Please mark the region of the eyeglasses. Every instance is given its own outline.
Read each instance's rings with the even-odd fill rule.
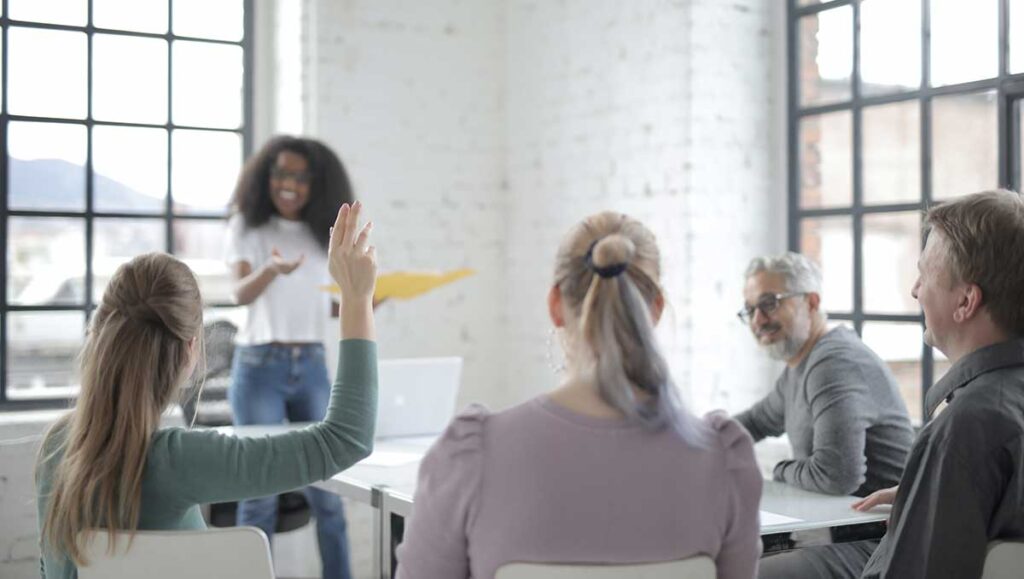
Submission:
[[[777,310],[783,300],[793,297],[806,295],[806,292],[791,292],[787,293],[770,294],[763,297],[754,305],[750,306],[746,306],[737,312],[737,316],[742,323],[749,324],[755,314],[755,310],[759,310],[764,316],[769,316]]]
[[[312,176],[310,172],[306,171],[295,172],[284,169],[280,167],[275,166],[271,168],[270,175],[272,179],[281,180],[291,179],[299,184],[306,184],[310,183]]]

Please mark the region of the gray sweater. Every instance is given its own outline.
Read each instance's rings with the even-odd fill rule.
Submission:
[[[906,407],[898,392],[896,380],[884,362],[861,341],[853,330],[840,326],[822,336],[799,366],[793,368],[787,367],[769,395],[736,418],[750,433],[755,441],[771,436],[788,435],[795,459],[780,462],[774,469],[774,479],[808,490],[831,494],[865,496],[876,490],[898,485],[914,436]]]

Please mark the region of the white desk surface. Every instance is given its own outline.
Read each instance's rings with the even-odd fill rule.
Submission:
[[[802,490],[780,482],[765,480],[760,508],[762,513],[761,535],[765,535],[877,522],[888,519],[889,507],[879,507],[867,513],[855,511],[851,506],[858,499],[854,497],[825,495]],[[383,489],[385,507],[392,512],[401,516],[409,516],[413,502],[412,497],[415,491],[415,481],[411,484],[397,485]],[[787,520],[777,520],[771,515],[779,515]]]
[[[409,514],[416,485],[416,477],[420,460],[437,436],[382,439],[375,441],[373,455],[330,479],[314,485],[345,497],[378,507],[384,506],[391,512],[405,517]],[[769,515],[765,517],[761,529],[762,535],[882,521],[888,517],[889,508],[880,507],[867,514],[856,511],[850,507],[857,498],[844,496],[832,496],[806,491],[778,482],[765,480],[760,508],[762,512],[781,516],[794,520],[776,521]],[[221,432],[243,436],[259,436],[282,433],[307,426],[303,424],[261,425],[217,428]],[[374,493],[375,489],[383,492],[384,500],[379,502]]]

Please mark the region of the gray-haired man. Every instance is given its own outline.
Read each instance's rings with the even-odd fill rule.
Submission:
[[[828,331],[821,303],[821,272],[806,256],[791,252],[779,256],[754,258],[746,271],[745,306],[737,315],[749,326],[758,342],[771,357],[787,363],[772,392],[736,418],[756,440],[787,433],[795,458],[776,464],[773,478],[810,491],[832,494],[865,496],[877,490],[897,485],[913,441],[913,432],[904,402],[898,394],[896,381],[886,364],[859,339],[855,332],[842,326]]]

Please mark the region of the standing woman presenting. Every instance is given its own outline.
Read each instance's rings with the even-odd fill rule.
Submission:
[[[330,228],[342,203],[353,203],[352,188],[341,161],[324,143],[310,139],[280,136],[270,140],[245,164],[234,193],[225,244],[225,258],[235,277],[234,301],[247,307],[247,320],[237,335],[229,395],[235,425],[320,421],[325,416],[330,391],[324,349],[331,309],[330,297],[320,287],[329,281],[325,276]],[[325,579],[351,578],[346,522],[340,497],[309,486],[304,491],[317,522],[318,543]],[[257,526],[272,538],[277,518],[277,495],[239,502],[237,524]]]

